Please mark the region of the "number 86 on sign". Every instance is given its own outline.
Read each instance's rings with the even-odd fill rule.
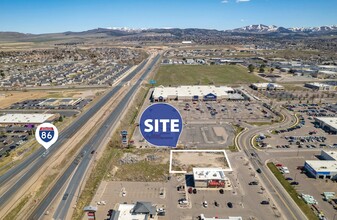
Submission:
[[[58,131],[56,127],[53,124],[49,123],[43,123],[37,127],[35,134],[36,140],[47,149],[53,144],[57,141],[58,137]]]

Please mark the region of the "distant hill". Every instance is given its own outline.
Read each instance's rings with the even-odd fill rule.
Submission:
[[[41,39],[45,40],[77,38],[103,38],[116,37],[120,38],[127,37],[134,37],[131,39],[157,38],[164,37],[170,37],[179,40],[196,38],[207,39],[207,37],[216,38],[223,38],[227,36],[252,37],[250,36],[262,35],[266,37],[283,37],[292,36],[301,37],[312,36],[337,35],[337,25],[303,28],[288,28],[271,25],[258,24],[256,25],[251,25],[226,31],[211,29],[187,28],[186,29],[174,28],[164,28],[142,29],[116,28],[100,28],[78,32],[74,32],[70,31],[62,33],[40,34],[27,34],[16,32],[0,32],[0,41],[32,41],[30,40],[38,41]]]

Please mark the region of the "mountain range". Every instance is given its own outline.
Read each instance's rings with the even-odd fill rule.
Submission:
[[[328,35],[332,35],[337,36],[337,25],[328,26],[297,28],[299,27],[290,28],[280,27],[273,25],[256,24],[230,30],[201,29],[199,28],[188,28],[184,29],[178,28],[155,28],[145,29],[117,28],[98,28],[90,30],[78,32],[74,32],[70,31],[61,33],[39,34],[27,34],[16,32],[0,32],[0,41],[32,41],[30,40],[38,41],[42,38],[47,38],[50,40],[54,39],[86,37],[93,38],[120,37],[137,39],[146,38],[153,38],[160,39],[164,37],[173,38],[177,40],[186,39],[215,37],[220,38],[227,36],[231,36],[248,37],[257,35],[267,37],[301,37],[299,38],[310,36],[317,37]]]

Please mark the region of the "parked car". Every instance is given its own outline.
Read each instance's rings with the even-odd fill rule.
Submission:
[[[193,189],[193,194],[197,194],[197,190],[195,189]]]
[[[203,205],[206,209],[208,206],[208,205],[207,201],[205,201],[204,200]]]
[[[214,204],[216,207],[219,207],[219,205],[217,201],[215,201]]]
[[[222,189],[219,190],[220,194],[224,194],[224,190]]]
[[[227,205],[229,208],[233,208],[233,203],[229,202],[228,201]]]
[[[294,181],[289,184],[291,185],[299,185],[299,182]]]
[[[257,181],[253,181],[248,184],[250,185],[258,185],[258,182]]]
[[[269,201],[265,200],[263,202],[262,200],[260,204],[264,205],[268,205],[269,203]]]
[[[188,189],[188,193],[191,194],[192,194],[193,190],[191,187]]]
[[[261,169],[259,168],[255,171],[257,171],[257,173],[262,173]]]
[[[294,179],[290,177],[287,177],[286,180],[291,181]]]

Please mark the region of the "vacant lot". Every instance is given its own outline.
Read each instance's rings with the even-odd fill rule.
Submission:
[[[184,85],[193,85],[198,84],[202,85],[209,84],[219,85],[230,84],[236,84],[258,82],[258,81],[262,82],[262,79],[254,75],[247,72],[247,69],[241,66],[231,65],[213,65],[209,66],[203,65],[164,65],[160,67],[160,68],[155,78],[157,85],[171,86]]]
[[[191,172],[193,167],[200,167],[204,168],[211,167],[219,167],[225,169],[231,169],[229,163],[229,162],[226,157],[225,152],[221,150],[215,150],[209,151],[205,150],[185,150],[183,151],[172,151],[171,166],[172,171],[182,171]]]

